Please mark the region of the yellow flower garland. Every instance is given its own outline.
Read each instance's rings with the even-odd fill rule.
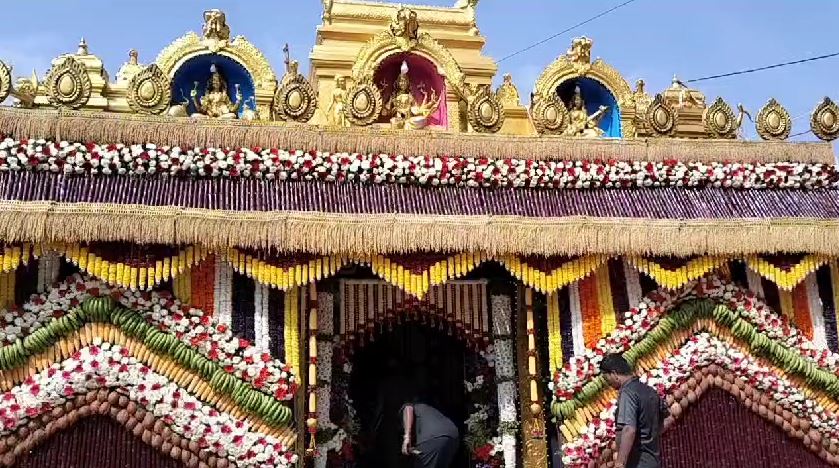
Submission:
[[[626,258],[638,271],[645,274],[654,280],[661,286],[670,289],[677,289],[691,281],[702,277],[726,263],[727,259],[722,257],[710,256],[704,256],[691,260],[681,267],[675,270],[670,270],[662,266],[654,261],[643,257],[635,256],[631,256]]]
[[[161,282],[176,277],[181,273],[189,269],[204,259],[208,253],[206,249],[198,245],[185,247],[179,251],[177,255],[157,260],[153,266],[145,267],[136,267],[120,262],[111,262],[98,256],[87,247],[79,244],[58,244],[51,247],[61,253],[71,262],[75,264],[83,271],[110,284],[130,289],[150,289]]]
[[[613,300],[608,265],[604,263],[594,272],[596,283],[599,307],[601,318],[601,336],[609,335],[617,326],[617,322]]]
[[[578,281],[586,277],[608,260],[608,256],[600,255],[593,255],[581,257],[567,262],[550,272],[544,272],[528,264],[517,256],[509,255],[499,260],[512,274],[526,285],[544,293],[556,291],[567,285]]]
[[[549,363],[551,372],[554,370],[562,367],[563,363],[561,328],[560,317],[559,292],[552,292],[547,297],[547,314],[548,342]]]
[[[830,261],[830,257],[819,254],[810,254],[801,259],[799,263],[789,270],[785,270],[776,266],[757,255],[746,257],[746,262],[748,267],[763,277],[771,281],[777,285],[779,289],[790,291],[803,281],[811,273],[815,271],[820,267]]]
[[[284,298],[284,335],[285,361],[289,366],[294,374],[298,373],[300,368],[299,315],[300,311],[299,304],[299,296],[300,290],[297,286],[286,291]]]

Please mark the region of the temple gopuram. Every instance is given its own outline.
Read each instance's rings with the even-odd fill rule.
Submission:
[[[782,104],[768,96],[762,109],[746,109],[674,80],[665,90],[648,90],[593,54],[597,44],[584,36],[558,51],[534,84],[499,76],[476,21],[477,0],[460,0],[452,7],[384,4],[362,0],[325,0],[307,77],[287,47],[283,69],[277,71],[221,10],[196,11],[195,31],[175,39],[151,62],[132,50],[114,78],[84,39],[53,60],[51,68],[20,77],[0,60],[0,309],[0,462],[1,466],[130,468],[207,467],[389,468],[402,466],[395,375],[402,375],[457,424],[463,441],[453,468],[614,467],[616,391],[607,386],[597,367],[606,353],[623,353],[641,379],[657,390],[671,408],[661,443],[665,467],[818,467],[839,465],[839,347],[836,312],[839,301],[839,177],[831,141],[839,137],[839,106],[817,95],[808,126],[821,141],[791,143],[792,118]],[[754,124],[760,140],[743,140],[742,129]]]

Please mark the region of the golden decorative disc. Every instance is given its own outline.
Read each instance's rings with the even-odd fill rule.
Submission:
[[[756,123],[757,133],[765,140],[783,140],[789,137],[792,126],[792,122],[788,113],[785,108],[778,103],[773,97],[759,112],[757,116]]]
[[[538,96],[532,110],[534,123],[539,134],[562,134],[567,126],[568,122],[568,111],[564,104],[554,92],[546,96]]]
[[[677,125],[677,114],[670,106],[666,104],[662,95],[658,94],[648,108],[646,116],[646,124],[656,134],[662,136],[672,135]]]
[[[153,63],[133,76],[129,82],[127,94],[126,98],[129,106],[134,112],[144,114],[159,114],[166,110],[169,106],[172,98],[170,82],[160,68],[156,64]]]
[[[706,132],[713,138],[735,138],[737,130],[736,118],[732,109],[722,98],[718,97],[712,105],[705,109],[703,116],[703,122]]]
[[[4,62],[0,61],[0,102],[4,101],[9,95],[11,90],[11,72]]]
[[[825,141],[832,141],[839,138],[839,106],[826,96],[823,101],[815,108],[811,116],[811,130],[817,137]]]
[[[66,57],[62,62],[52,68],[48,74],[45,82],[47,95],[51,103],[56,106],[76,109],[82,107],[88,102],[92,89],[91,83],[86,69],[82,63],[77,61],[72,57]]]
[[[303,123],[308,122],[313,116],[317,107],[317,98],[311,85],[303,76],[298,74],[279,88],[274,98],[273,105],[275,115],[278,119],[298,122]]]
[[[495,95],[490,92],[482,92],[472,100],[468,109],[468,119],[474,131],[484,133],[496,133],[502,126],[505,119],[505,115],[503,107]]]
[[[356,83],[347,93],[349,105],[344,109],[348,120],[355,125],[364,126],[372,124],[378,118],[382,111],[383,101],[380,91],[369,81]]]

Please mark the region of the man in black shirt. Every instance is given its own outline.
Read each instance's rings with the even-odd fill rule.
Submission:
[[[653,388],[643,383],[634,375],[628,362],[619,354],[611,354],[604,357],[600,365],[601,373],[612,387],[619,390],[618,406],[615,417],[618,452],[615,467],[620,468],[661,468],[660,448],[660,435],[668,410],[664,402]]]

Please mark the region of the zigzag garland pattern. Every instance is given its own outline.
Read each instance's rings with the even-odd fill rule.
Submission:
[[[814,272],[820,267],[830,261],[830,258],[824,255],[813,254],[811,255],[806,255],[797,262],[785,268],[779,267],[761,256],[753,256],[747,257],[745,261],[750,268],[765,278],[770,280],[783,290],[790,291],[800,284],[809,275]]]
[[[511,255],[496,258],[482,253],[465,253],[445,255],[438,260],[421,262],[430,255],[424,254],[403,258],[395,256],[275,256],[233,248],[219,254],[238,272],[266,285],[283,290],[333,276],[343,265],[352,264],[369,266],[377,276],[415,296],[422,297],[431,286],[462,277],[482,263],[493,261],[500,263],[527,286],[548,294],[587,277],[610,257],[601,255],[594,255],[572,258],[522,257]],[[131,289],[150,289],[164,281],[175,278],[199,263],[211,252],[199,245],[180,247],[174,255],[155,255],[145,251],[142,258],[105,259],[99,252],[98,245],[63,244],[35,245],[23,244],[5,247],[0,257],[0,273],[10,271],[40,256],[41,251],[52,250],[64,256],[82,270],[111,284]],[[629,263],[663,287],[676,289],[721,267],[729,261],[740,259],[711,256],[696,257],[674,267],[656,258],[632,256],[627,258]],[[753,255],[742,259],[754,271],[778,285],[782,290],[792,290],[811,273],[831,260],[828,256],[813,254],[798,258],[791,256],[784,259],[789,265],[780,268],[765,256]]]
[[[26,377],[18,384],[4,392],[0,401],[3,426],[0,437],[7,437],[21,425],[45,413],[54,413],[53,408],[75,398],[91,395],[95,398],[98,390],[115,389],[151,414],[163,414],[162,422],[180,436],[195,440],[200,451],[206,451],[210,456],[226,458],[236,466],[259,466],[276,450],[273,462],[277,466],[287,466],[296,459],[287,449],[294,441],[294,430],[272,431],[260,422],[243,419],[231,402],[219,398],[198,376],[168,360],[159,358],[143,344],[128,337],[111,325],[96,323],[84,326],[76,335],[63,339],[35,359],[38,364],[18,368],[17,377]]]
[[[127,333],[151,344],[177,358],[186,366],[194,369],[209,379],[215,375],[215,368],[222,368],[226,377],[219,376],[218,387],[233,390],[241,388],[233,380],[243,380],[260,395],[257,399],[260,403],[266,399],[290,400],[298,385],[292,372],[285,364],[258,350],[245,340],[233,337],[228,326],[217,324],[211,317],[196,309],[183,305],[164,292],[144,293],[110,289],[106,284],[74,275],[45,293],[34,297],[14,314],[4,313],[0,321],[0,342],[7,345],[0,350],[0,370],[12,368],[30,352],[30,347],[44,347],[49,341],[58,339],[90,320],[107,321],[126,329]],[[78,308],[94,297],[105,301],[109,296],[117,298],[121,305],[115,309],[113,305],[102,306],[106,312],[86,311]],[[125,312],[125,306],[137,312]]]
[[[738,388],[742,388],[746,385],[757,388],[771,399],[771,408],[779,407],[784,409],[784,425],[795,423],[798,430],[804,420],[814,432],[808,434],[809,447],[826,459],[834,462],[839,459],[839,448],[832,442],[839,437],[839,419],[836,412],[836,399],[831,400],[786,377],[785,370],[771,365],[767,366],[754,358],[738,344],[740,339],[723,332],[715,330],[695,334],[689,330],[672,337],[672,343],[683,343],[668,351],[669,355],[660,359],[649,357],[645,365],[638,366],[641,378],[659,391],[661,395],[692,393],[697,383],[689,380],[692,374],[699,369],[716,365],[737,375]],[[573,420],[565,420],[560,428],[567,438],[563,447],[565,466],[580,467],[588,466],[590,461],[610,455],[602,452],[613,442],[615,436],[613,423],[616,404],[616,393],[612,391],[607,395],[602,395],[596,404],[582,408]],[[709,322],[709,329],[713,330],[713,322]],[[813,445],[813,439],[820,441]],[[768,399],[765,407],[770,407]],[[673,397],[668,402],[673,403]]]
[[[79,347],[96,342],[95,338],[123,346],[128,349],[139,348],[139,352],[135,354],[141,361],[152,363],[164,362],[162,369],[167,370],[177,363],[178,371],[174,372],[174,380],[179,381],[184,372],[192,373],[192,378],[184,383],[194,382],[190,389],[202,379],[205,383],[201,397],[216,404],[222,396],[227,397],[220,406],[224,411],[231,411],[234,406],[265,421],[270,426],[286,426],[292,418],[290,409],[246,382],[238,378],[222,366],[191,348],[174,334],[163,331],[148,323],[143,316],[133,311],[117,306],[112,298],[107,296],[86,298],[79,308],[36,329],[21,339],[0,348],[0,388],[6,390],[28,378],[33,369],[40,371],[57,361],[73,356]]]

